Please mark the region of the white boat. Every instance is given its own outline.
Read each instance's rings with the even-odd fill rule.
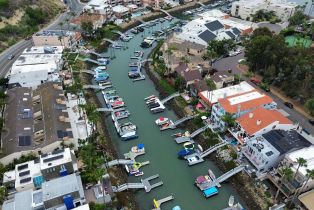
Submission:
[[[231,207],[234,206],[234,201],[235,199],[233,195],[232,194],[229,198],[228,204],[230,208]]]
[[[144,175],[144,172],[141,171],[134,174],[135,177],[136,175],[136,177]]]
[[[163,117],[161,117],[156,120],[155,121],[156,125],[160,126],[168,122],[169,120],[170,119]]]
[[[135,146],[134,145],[131,149],[131,152],[136,153],[140,153],[145,152],[145,149],[144,144],[139,144]]]
[[[151,99],[151,98],[155,98],[157,96],[154,95],[150,95],[152,96],[149,96],[143,99],[146,100],[144,101]]]

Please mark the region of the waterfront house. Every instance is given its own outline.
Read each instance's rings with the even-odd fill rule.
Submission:
[[[186,87],[188,87],[196,82],[198,82],[202,80],[202,76],[199,70],[197,69],[193,69],[195,70],[191,70],[185,71],[183,73],[183,77],[185,81],[186,85]]]
[[[209,89],[205,81],[203,79],[201,80],[197,80],[189,86],[189,90],[192,96],[197,97],[198,97],[198,94],[204,91],[208,91]]]
[[[203,91],[198,94],[201,99],[210,107],[218,102],[218,99],[220,99],[235,95],[236,95],[254,90],[255,90],[255,88],[246,82],[244,81],[240,83],[240,84],[223,88],[214,90],[205,90]]]
[[[219,89],[227,86],[228,85],[233,83],[234,81],[234,76],[231,71],[218,71],[213,75],[209,77],[214,83],[216,87],[216,89]]]
[[[71,22],[71,24],[73,24],[77,26],[77,27],[81,27],[82,23],[84,22],[91,23],[93,27],[93,30],[97,30],[97,29],[102,27],[110,17],[111,17],[112,13],[111,8],[109,13],[109,10],[106,16],[100,13],[101,14],[93,13],[86,13],[86,12],[82,14],[77,17],[74,17]]]
[[[218,99],[218,103],[214,104],[212,107],[211,119],[213,123],[222,130],[226,129],[225,128],[225,123],[222,119],[225,114],[228,113],[234,116],[234,118],[238,118],[247,113],[251,112],[256,109],[260,107],[271,110],[276,108],[277,104],[273,100],[272,98],[256,90],[253,90],[248,92],[224,98]]]
[[[295,139],[289,143],[295,150],[287,153],[284,158],[281,162],[279,168],[273,171],[268,176],[269,180],[273,182],[287,198],[298,190],[298,194],[304,192],[314,189],[314,180],[310,179],[306,184],[307,176],[307,170],[314,170],[314,147],[309,142],[304,148],[298,149],[299,145],[295,143]],[[294,173],[293,177],[289,180],[284,180],[279,184],[282,176],[280,168],[289,167]],[[306,160],[306,166],[299,166],[297,159],[302,158]]]
[[[284,116],[283,114],[276,110],[270,110],[260,107],[251,112],[247,113],[236,119],[236,127],[229,129],[230,132],[238,142],[238,143],[243,144],[245,143],[252,137],[260,135],[274,129],[287,130],[295,129],[298,127],[294,123]]]
[[[287,131],[283,130],[272,130],[268,132],[254,137],[247,141],[245,146],[243,146],[241,152],[247,159],[256,170],[257,176],[265,172],[274,167],[277,167],[280,161],[282,161],[287,154],[294,151],[311,146],[311,143],[295,130],[291,130]]]

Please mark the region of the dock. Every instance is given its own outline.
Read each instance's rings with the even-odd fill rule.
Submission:
[[[117,160],[113,160],[111,161],[106,163],[105,166],[107,167],[111,167],[117,165],[126,165],[135,163],[135,160],[130,159],[126,160],[128,159],[115,159]]]
[[[174,199],[174,196],[172,195],[169,196],[158,200],[154,199],[153,201],[154,205],[155,208],[151,210],[161,210],[161,205],[166,202],[170,201]]]
[[[161,101],[162,104],[164,104],[174,98],[181,95],[179,94],[181,93],[177,92],[175,93],[174,93],[170,95],[162,100]]]
[[[194,140],[193,140],[189,137],[185,137],[187,136],[183,137],[179,137],[175,138],[176,143],[181,144],[187,142],[195,143]]]
[[[177,128],[175,127],[182,123],[184,123],[184,122],[194,118],[195,117],[197,116],[193,115],[189,115],[191,116],[187,116],[180,119],[174,122],[172,126],[171,124],[172,129],[173,129]]]
[[[139,71],[140,77],[139,78],[133,79],[133,82],[145,80],[146,78],[144,74],[140,72]]]
[[[147,193],[151,191],[153,189],[162,185],[163,185],[163,182],[161,181],[154,184],[151,184],[150,181],[159,177],[159,174],[155,174],[157,175],[154,175],[144,179],[141,179],[141,183],[127,183],[122,185],[116,186],[112,186],[113,193],[114,192],[121,192],[130,189],[144,189]]]
[[[135,160],[136,157],[142,155],[146,154],[145,153],[145,151],[138,152],[136,153],[131,151],[129,152],[124,154],[125,159]]]

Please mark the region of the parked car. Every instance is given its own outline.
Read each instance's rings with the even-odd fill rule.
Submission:
[[[251,78],[250,80],[253,84],[257,85],[257,86],[261,84],[261,81],[255,78]]]
[[[11,53],[8,57],[8,60],[12,60],[15,56],[12,54]]]
[[[294,107],[292,103],[288,102],[284,102],[284,105],[291,109],[295,108]]]
[[[239,59],[238,62],[240,64],[246,61],[245,59]]]
[[[314,120],[310,119],[308,120],[310,124],[314,126]]]
[[[234,50],[236,51],[231,51],[229,52],[229,56],[235,56],[241,53],[241,51],[239,50]]]

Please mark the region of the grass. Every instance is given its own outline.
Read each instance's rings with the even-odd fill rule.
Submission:
[[[309,48],[311,46],[312,42],[310,39],[300,37],[292,36],[287,36],[286,38],[285,36],[285,41],[288,45],[290,47],[299,46],[297,45],[302,46],[306,48]]]
[[[175,90],[166,80],[162,79],[159,81],[159,82],[162,88],[167,94],[171,94],[175,92]]]

